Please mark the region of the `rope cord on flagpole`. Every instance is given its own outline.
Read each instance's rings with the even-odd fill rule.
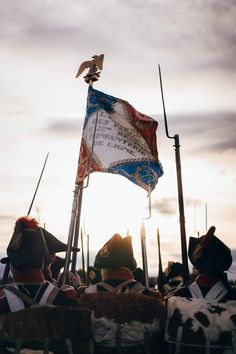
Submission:
[[[170,139],[174,139],[175,143],[174,145],[175,149],[176,173],[177,171],[177,183],[178,195],[179,213],[180,230],[181,242],[182,258],[183,268],[183,273],[184,285],[188,284],[189,280],[189,275],[188,262],[187,251],[186,238],[185,223],[184,208],[183,195],[182,180],[181,167],[180,150],[179,135],[175,133],[174,137],[169,135],[165,106],[162,82],[161,69],[159,64],[158,66],[159,72],[159,76],[161,92],[162,101],[164,117],[166,136]]]

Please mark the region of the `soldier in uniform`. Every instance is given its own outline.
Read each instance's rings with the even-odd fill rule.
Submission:
[[[142,284],[135,280],[132,272],[137,268],[137,264],[133,254],[131,236],[127,236],[123,238],[118,234],[114,234],[98,252],[95,258],[94,267],[101,270],[102,281],[94,285],[88,287],[85,291],[85,293],[102,292],[107,291],[119,293],[120,292],[133,293],[138,292],[147,295],[152,296],[161,301],[162,297],[160,293],[152,289],[145,288]]]
[[[229,300],[236,300],[236,292],[230,285],[227,279],[226,271],[228,270],[232,263],[232,258],[230,249],[217,237],[214,234],[216,227],[212,226],[205,235],[199,238],[190,237],[188,251],[189,258],[194,267],[199,273],[194,282],[188,286],[182,287],[169,295],[172,296],[177,296],[189,298],[209,298],[214,299],[220,302],[225,302]]]
[[[71,286],[67,285],[60,289],[50,282],[46,280],[43,272],[44,262],[50,254],[41,228],[35,226],[34,220],[29,219],[29,222],[25,228],[25,220],[20,219],[16,221],[14,232],[7,248],[7,252],[8,258],[4,260],[10,263],[11,272],[13,276],[13,283],[9,285],[7,284],[0,289],[0,314],[17,311],[36,304],[43,305],[50,304],[66,306],[77,306],[76,296],[76,292]]]
[[[34,218],[28,216],[24,216],[17,219],[15,226],[15,230],[17,228],[22,230],[25,229],[31,229],[40,231],[46,243],[49,254],[47,256],[44,261],[43,271],[45,279],[57,285],[58,276],[60,269],[65,265],[65,260],[55,255],[60,252],[66,252],[67,248],[67,244],[64,243],[57,238],[49,232],[44,228],[40,227],[38,221]],[[72,251],[76,251],[77,252],[81,250],[76,247],[72,247]],[[3,263],[9,260],[5,258],[0,261]],[[69,279],[70,281],[70,275],[72,274],[68,274],[68,280],[67,284],[70,284]]]
[[[194,282],[187,286],[182,287],[178,289],[166,296],[168,314],[165,335],[166,342],[169,344],[169,353],[191,354],[199,354],[210,353],[219,354],[234,353],[236,349],[236,345],[234,339],[234,335],[236,328],[235,315],[236,317],[236,302],[231,300],[236,300],[236,291],[230,285],[227,279],[226,272],[231,265],[232,261],[231,251],[219,238],[214,235],[216,227],[212,226],[205,235],[199,238],[190,237],[188,252],[189,258],[194,267],[199,272]]]
[[[99,251],[95,258],[94,267],[101,270],[102,281],[87,287],[79,297],[79,303],[83,306],[88,308],[94,311],[94,325],[93,329],[94,337],[94,354],[103,354],[124,353],[131,354],[162,353],[160,350],[163,336],[165,317],[165,308],[162,297],[158,291],[146,287],[134,279],[133,272],[136,267],[136,261],[133,254],[131,236],[127,236],[123,238],[117,233],[111,237]]]
[[[183,285],[183,267],[181,263],[177,262],[173,262],[169,261],[168,264],[168,266],[165,271],[165,279],[164,290],[165,294],[172,292]]]

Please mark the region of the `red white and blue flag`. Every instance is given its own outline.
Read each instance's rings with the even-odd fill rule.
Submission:
[[[83,129],[76,181],[79,186],[83,180],[92,172],[104,172],[118,174],[125,176],[131,181],[148,191],[150,191],[154,189],[159,177],[163,175],[163,169],[158,157],[156,139],[157,121],[137,111],[126,101],[109,95],[89,87],[86,116]]]

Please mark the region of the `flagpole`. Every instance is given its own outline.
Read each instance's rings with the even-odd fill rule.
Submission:
[[[180,229],[181,243],[182,256],[183,270],[183,275],[184,285],[188,284],[189,280],[189,273],[188,262],[187,251],[186,236],[185,225],[184,204],[183,199],[182,176],[181,169],[180,148],[179,135],[175,134],[174,136],[170,136],[168,130],[167,118],[166,113],[164,99],[163,88],[162,84],[161,69],[159,64],[158,66],[159,70],[159,74],[161,93],[163,107],[164,117],[166,136],[170,139],[174,139],[175,143],[174,145],[175,149],[175,158],[176,164],[177,182],[178,196],[179,214]]]
[[[82,201],[83,189],[88,187],[88,180],[90,172],[90,164],[88,167],[88,175],[87,182],[86,186],[76,184],[75,187],[72,205],[71,217],[68,236],[67,248],[65,262],[63,282],[63,286],[65,284],[67,279],[67,275],[69,271],[69,266],[72,246],[72,242],[76,248],[78,244],[78,238],[80,226],[80,221],[82,205]],[[77,77],[82,73],[85,68],[89,68],[88,73],[84,76],[85,82],[92,86],[93,82],[98,80],[100,76],[98,69],[102,69],[104,56],[102,53],[100,56],[93,56],[93,60],[85,62],[81,64],[76,76]],[[76,268],[77,253],[74,250],[72,258],[72,272],[75,272]],[[95,135],[96,129],[96,125],[93,138],[93,146],[94,144]],[[92,151],[90,155],[91,157]],[[91,163],[89,160],[89,164]],[[73,240],[74,238],[74,244]]]
[[[74,234],[73,246],[76,248],[78,247],[79,231],[80,227],[81,213],[82,206],[83,188],[84,190],[83,185],[79,188],[78,194],[77,209],[75,220],[76,219],[75,223]],[[75,249],[72,254],[71,270],[75,275],[76,271],[77,253],[77,252]]]
[[[75,185],[74,193],[73,198],[72,204],[71,217],[70,221],[68,237],[66,255],[65,260],[64,273],[63,282],[63,286],[67,281],[67,277],[69,270],[70,257],[71,253],[73,239],[75,227],[76,218],[78,210],[78,196],[80,191],[80,187],[77,185]]]
[[[84,236],[82,228],[81,229],[81,244],[82,260],[82,272],[83,284],[87,283],[86,282],[85,271],[85,265],[84,250],[84,241],[83,243],[84,237],[82,236]]]

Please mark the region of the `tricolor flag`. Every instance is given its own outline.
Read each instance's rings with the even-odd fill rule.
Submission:
[[[156,141],[156,131],[158,124],[155,120],[137,111],[126,101],[109,95],[89,87],[86,116],[83,129],[79,160],[76,180],[76,184],[80,184],[90,172],[103,172],[119,174],[124,176],[136,184],[148,191],[154,189],[159,177],[163,175],[163,171],[161,163],[159,162]]]

